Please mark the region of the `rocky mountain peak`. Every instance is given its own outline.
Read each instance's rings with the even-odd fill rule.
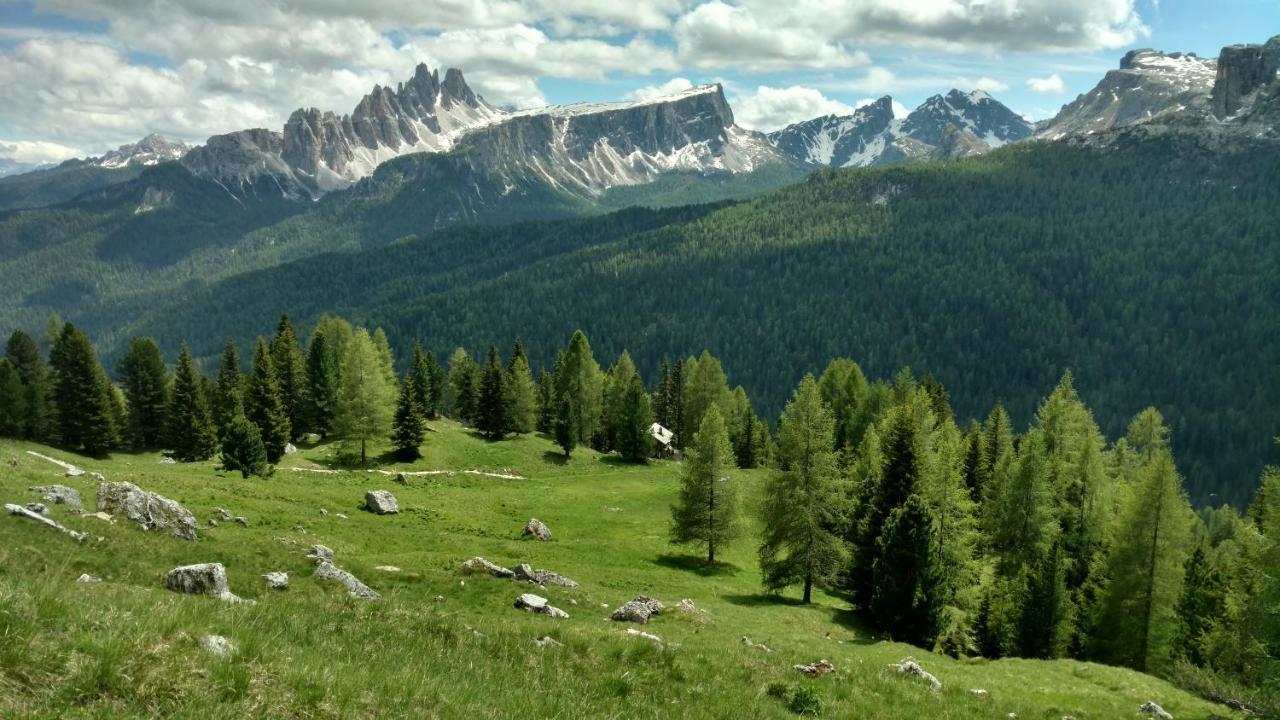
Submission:
[[[168,161],[178,160],[189,151],[190,147],[180,141],[171,141],[156,133],[151,133],[135,143],[125,144],[98,157],[86,159],[85,164],[108,168],[114,168],[130,166],[148,166]]]
[[[1269,85],[1276,80],[1277,64],[1276,54],[1268,47],[1261,45],[1233,45],[1222,48],[1218,60],[1215,81],[1211,92],[1213,113],[1220,119],[1233,115],[1246,104],[1246,97],[1261,87]],[[1271,40],[1280,46],[1280,36]]]

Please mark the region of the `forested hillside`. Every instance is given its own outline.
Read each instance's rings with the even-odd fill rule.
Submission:
[[[1105,151],[1062,144],[1033,143],[962,161],[867,171],[824,171],[799,185],[706,215],[647,215],[641,210],[588,221],[450,230],[354,255],[326,255],[185,292],[183,302],[150,309],[129,331],[156,335],[166,349],[188,339],[199,356],[215,355],[224,337],[247,341],[263,316],[286,309],[305,327],[323,312],[336,312],[383,327],[398,346],[417,336],[442,354],[458,344],[477,349],[516,335],[525,337],[535,366],[546,366],[567,327],[583,326],[608,356],[627,346],[642,368],[709,348],[729,365],[766,415],[774,416],[799,374],[835,355],[851,355],[871,374],[885,376],[905,365],[943,381],[961,417],[975,416],[1002,399],[1020,425],[1029,421],[1037,399],[1068,367],[1106,434],[1120,435],[1135,409],[1155,404],[1170,421],[1175,449],[1193,497],[1200,503],[1246,502],[1280,425],[1280,264],[1277,165],[1280,155],[1272,145],[1247,146],[1221,154],[1167,136]],[[647,217],[661,228],[627,227]]]

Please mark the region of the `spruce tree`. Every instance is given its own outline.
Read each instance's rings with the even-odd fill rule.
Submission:
[[[259,428],[241,413],[227,424],[221,443],[221,461],[224,470],[232,472],[239,471],[245,479],[254,475],[264,477],[271,473],[267,457],[267,452],[262,440]]]
[[[70,449],[81,449],[89,455],[104,455],[119,442],[114,392],[87,336],[70,323],[65,323],[57,340],[51,349],[50,364],[52,374],[59,441]]]
[[[500,362],[496,346],[491,345],[488,352],[487,359],[482,371],[477,402],[476,427],[490,440],[497,440],[502,438],[508,428],[506,378]]]
[[[426,361],[427,373],[430,379],[429,402],[426,409],[429,418],[437,418],[443,406],[447,382],[446,372],[437,361],[434,352],[429,350],[426,354]]]
[[[391,440],[398,458],[406,462],[414,460],[421,456],[420,448],[425,436],[424,414],[419,403],[420,391],[417,385],[418,379],[415,373],[404,378],[393,422]]]
[[[463,348],[459,347],[454,352],[450,359],[448,374],[450,393],[450,412],[459,422],[475,424],[478,402],[480,373],[477,364]]]
[[[27,418],[27,393],[20,375],[9,357],[0,358],[0,436],[21,438],[25,434]]]
[[[166,413],[168,446],[172,449],[172,457],[181,462],[195,462],[209,459],[218,450],[218,439],[201,381],[189,351],[184,343],[180,351],[168,408]]]
[[[539,432],[551,434],[553,429],[553,418],[555,413],[554,392],[554,382],[550,372],[544,368],[539,375],[537,390],[537,411],[536,428]]]
[[[610,434],[614,448],[622,458],[631,462],[643,462],[651,455],[654,442],[648,431],[653,422],[651,401],[642,379],[633,367],[629,376],[619,377],[614,400],[614,405],[609,414],[611,426]]]
[[[168,403],[168,383],[165,363],[157,344],[153,338],[132,338],[127,354],[117,364],[117,373],[121,379],[127,401],[127,418],[126,435],[130,446],[136,449],[149,449],[161,447],[165,439],[165,414]]]
[[[684,411],[685,371],[685,363],[684,359],[678,359],[672,370],[670,388],[666,401],[669,424],[663,423],[673,434],[673,445],[678,448],[683,448],[685,444],[685,426],[683,420]],[[696,432],[696,427],[689,432]]]
[[[661,363],[659,384],[654,394],[652,403],[655,421],[664,427],[670,428],[670,415],[672,387],[671,370],[669,361],[664,357]]]
[[[567,460],[578,443],[579,433],[572,395],[572,386],[568,378],[570,373],[565,352],[561,351],[557,357],[555,365],[555,382],[551,399],[552,406],[551,421],[554,440],[564,453]]]
[[[507,395],[507,430],[519,434],[531,433],[536,427],[538,405],[538,391],[522,341],[516,339],[509,362],[505,387]]]
[[[1176,607],[1177,627],[1172,645],[1176,653],[1195,665],[1204,666],[1208,658],[1204,647],[1206,638],[1216,622],[1227,616],[1227,591],[1220,573],[1205,553],[1203,546],[1197,545],[1186,562],[1182,592]]]
[[[840,526],[843,514],[842,490],[834,449],[834,419],[821,398],[813,375],[806,375],[780,418],[777,451],[779,469],[766,482],[763,514],[764,528],[759,557],[765,588],[775,591],[796,583],[803,583],[803,602],[810,603],[813,585],[835,576],[848,556],[844,545],[832,529]]]
[[[332,431],[337,402],[340,368],[342,357],[334,340],[317,328],[309,341],[306,360],[306,390],[304,394],[308,429],[323,437],[327,437]]]
[[[688,450],[681,472],[681,487],[677,505],[672,507],[671,542],[676,544],[705,543],[707,564],[714,564],[716,549],[724,547],[740,535],[740,524],[738,519],[736,482],[732,479],[733,459],[727,431],[718,409],[712,408],[705,414],[700,428]]]
[[[360,463],[367,463],[367,444],[370,439],[388,436],[392,418],[395,395],[395,384],[388,384],[379,351],[366,329],[359,328],[347,344],[346,354],[341,371],[341,385],[339,389],[335,420],[335,432],[341,437],[360,445]]]
[[[221,437],[234,420],[244,414],[243,394],[244,390],[244,378],[241,371],[239,355],[235,344],[228,340],[224,348],[215,388],[212,395],[212,415]]]
[[[913,494],[891,511],[877,540],[877,552],[873,567],[874,586],[869,607],[879,627],[889,633],[895,640],[926,647],[931,645],[938,628],[938,616],[942,605],[933,542],[933,518],[927,503],[918,495]]]
[[[273,366],[279,386],[283,409],[288,420],[290,431],[290,440],[300,437],[305,430],[307,377],[296,332],[286,313],[282,314],[275,334],[270,342],[269,348]]]
[[[19,437],[30,440],[47,440],[51,429],[52,401],[52,389],[48,372],[36,341],[28,334],[18,330],[11,333],[6,346],[6,355],[23,388],[23,399],[21,407]],[[18,411],[18,405],[13,405],[11,411]]]
[[[250,373],[245,386],[244,400],[245,416],[259,428],[269,463],[275,464],[284,455],[285,445],[289,443],[291,435],[289,420],[271,354],[263,338],[259,336]]]
[[[866,488],[864,506],[858,510],[858,525],[854,531],[853,562],[850,574],[850,585],[856,601],[863,606],[870,602],[875,587],[873,567],[880,548],[879,536],[887,525],[890,515],[918,490],[918,483],[923,473],[925,463],[923,442],[917,422],[915,406],[908,401],[895,407],[889,419],[883,439],[877,438],[880,467],[870,469],[872,484]]]
[[[414,393],[414,400],[425,421],[434,415],[434,408],[432,399],[433,391],[432,384],[433,380],[432,371],[427,359],[428,355],[424,352],[420,343],[415,341],[411,361],[410,376]]]

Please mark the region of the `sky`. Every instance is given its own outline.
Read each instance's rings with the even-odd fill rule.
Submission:
[[[1226,44],[1263,41],[1280,31],[1280,0],[555,0],[0,0],[0,158],[30,164],[98,154],[153,132],[195,144],[211,135],[249,127],[281,128],[292,109],[311,106],[346,114],[373,86],[407,80],[418,63],[462,69],[470,85],[494,105],[509,107],[640,98],[711,82],[721,82],[740,126],[766,131],[819,115],[848,113],[859,104],[891,94],[900,113],[949,88],[983,89],[1033,121],[1051,116],[1065,103],[1094,86],[1128,49],[1147,47],[1213,56]]]

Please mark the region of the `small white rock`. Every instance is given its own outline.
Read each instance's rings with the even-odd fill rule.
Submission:
[[[203,649],[211,653],[220,657],[225,657],[233,653],[236,648],[234,643],[225,637],[218,635],[203,635],[200,640],[200,644]]]

